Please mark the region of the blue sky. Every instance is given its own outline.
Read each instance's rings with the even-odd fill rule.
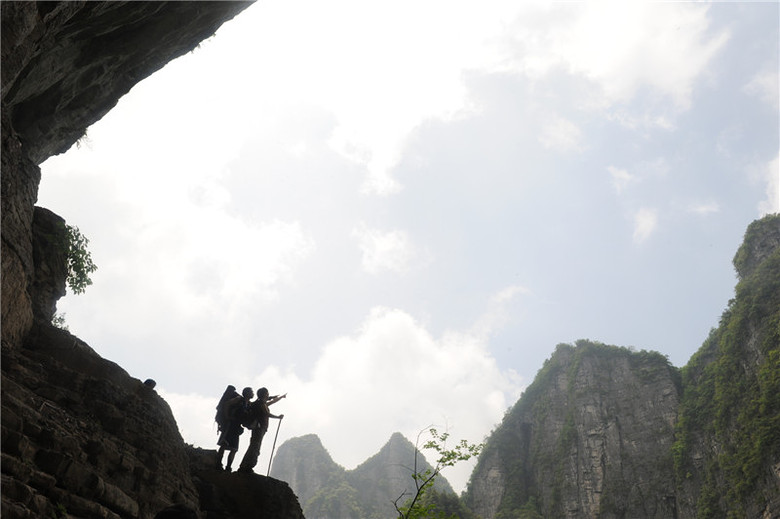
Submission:
[[[480,442],[498,423],[558,344],[584,339],[659,351],[680,367],[702,343],[731,298],[736,280],[731,261],[750,221],[780,209],[778,150],[778,4],[433,2],[397,3],[268,1],[254,4],[202,45],[138,85],[71,150],[44,163],[39,201],[85,233],[98,269],[85,295],[68,295],[57,305],[73,332],[138,379],[153,378],[173,410],[186,442],[214,448],[213,407],[227,383],[289,393],[276,410],[286,414],[279,440],[315,432],[336,461],[350,469],[377,451],[396,430],[413,440],[428,424],[450,429],[452,437]],[[465,486],[469,465],[445,473],[457,490]]]

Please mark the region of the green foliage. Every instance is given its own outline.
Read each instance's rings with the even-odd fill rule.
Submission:
[[[328,517],[353,518],[357,519],[363,516],[358,502],[356,490],[345,481],[341,481],[338,485],[326,485],[315,495],[310,499],[306,505],[307,514],[316,517]]]
[[[540,512],[536,496],[531,496],[523,505],[518,508],[500,510],[496,515],[496,519],[544,519],[544,516]]]
[[[65,224],[66,235],[66,239],[62,246],[65,250],[67,255],[67,259],[68,273],[66,281],[71,290],[75,294],[80,294],[84,292],[87,286],[91,285],[92,281],[90,275],[97,270],[97,266],[93,263],[91,255],[88,249],[89,241],[80,231],[77,227]]]
[[[761,478],[767,471],[767,462],[780,457],[780,250],[776,250],[757,265],[749,265],[751,248],[748,244],[761,238],[754,233],[765,226],[752,225],[733,263],[742,277],[736,288],[736,296],[722,316],[720,323],[682,371],[684,389],[676,431],[676,439],[672,452],[678,484],[682,484],[696,474],[690,452],[693,445],[709,437],[718,447],[707,446],[707,451],[715,452],[708,462],[697,505],[699,517],[742,517],[747,504],[756,499],[754,493]],[[769,222],[777,226],[777,218]]]
[[[584,361],[609,365],[617,359],[625,359],[640,383],[653,381],[665,376],[671,377],[678,388],[681,383],[679,370],[672,365],[666,356],[658,352],[613,346],[590,340],[580,340],[573,344],[558,344],[554,353],[544,364],[516,404],[506,413],[502,422],[490,435],[474,470],[475,475],[484,474],[486,464],[497,464],[504,479],[505,490],[496,515],[497,519],[525,517],[558,516],[566,515],[561,508],[561,495],[567,484],[564,480],[572,454],[572,447],[578,443],[577,415],[580,410],[572,405],[579,399],[578,391],[593,391],[594,387],[584,388],[576,383]],[[562,425],[559,435],[555,438],[544,437],[537,432],[558,423]],[[595,385],[609,387],[609,370],[597,370],[592,375],[602,378]],[[550,389],[561,383],[566,387],[563,401],[551,399],[558,391]],[[471,483],[464,499],[467,505],[474,505],[475,499]],[[539,488],[540,473],[543,473],[545,488]],[[605,494],[616,493],[614,482]]]
[[[441,492],[431,487],[420,499],[421,510],[426,510],[426,515],[421,516],[432,519],[476,519],[476,516],[467,508],[456,494],[448,492]]]
[[[537,500],[535,496],[531,496],[524,506],[520,508],[519,513],[517,517],[520,519],[543,519],[543,517],[539,511]]]
[[[59,519],[68,517],[67,508],[62,504],[57,502],[56,509],[52,510],[51,515],[52,519]]]
[[[52,324],[56,327],[63,330],[68,331],[69,329],[66,323],[65,318],[65,314],[59,314],[55,313],[52,318]]]
[[[433,450],[438,454],[434,467],[421,472],[417,468],[419,449],[415,447],[415,465],[412,477],[415,483],[416,493],[401,506],[397,503],[407,494],[402,494],[394,503],[399,519],[419,519],[426,518],[449,519],[447,512],[436,499],[428,495],[432,488],[435,479],[444,468],[453,466],[459,462],[468,460],[474,457],[478,457],[484,444],[471,444],[462,439],[453,449],[447,449],[448,432],[439,433],[437,429],[431,427],[427,429],[431,437],[421,448]],[[417,444],[419,446],[419,434]]]
[[[87,148],[91,148],[91,146],[92,142],[88,134],[88,130],[85,130],[83,135],[76,141],[76,145],[77,149],[81,149],[83,145],[87,147]]]
[[[697,518],[702,519],[716,519],[723,516],[723,513],[719,506],[719,497],[716,488],[713,475],[715,471],[711,465],[707,472],[706,482],[701,491],[697,503]]]
[[[771,235],[780,225],[780,214],[774,214],[755,221],[750,224],[747,229],[742,244],[733,258],[733,264],[740,279],[749,275],[750,263],[756,259],[752,257],[751,251],[755,249],[757,244],[761,242],[763,237],[767,235]]]

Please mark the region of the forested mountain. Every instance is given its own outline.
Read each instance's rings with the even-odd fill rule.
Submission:
[[[733,261],[739,280],[733,297],[721,318],[719,327],[713,330],[700,349],[682,370],[683,392],[673,451],[679,506],[685,517],[713,518],[722,517],[780,517],[780,215],[774,215],[752,223],[747,230],[744,241]]]
[[[719,323],[685,367],[675,368],[663,354],[583,340],[558,346],[521,397],[488,438],[460,503],[446,509],[446,517],[479,517],[486,519],[566,517],[571,518],[780,518],[780,216],[774,214],[751,224],[733,261],[739,278],[735,293]],[[272,475],[291,483],[308,518],[393,517],[392,501],[411,483],[410,472],[414,446],[397,433],[381,451],[351,472],[335,464],[315,435],[293,439],[281,446]],[[455,497],[446,483],[443,496]]]
[[[680,394],[679,373],[662,355],[654,352],[641,352],[580,340],[574,345],[559,345],[518,402],[507,414],[501,425],[490,436],[471,478],[466,497],[467,504],[481,517],[675,517],[672,454],[674,427]]]
[[[780,517],[780,216],[772,215],[751,224],[733,261],[740,281],[718,326],[684,368],[676,369],[661,354],[581,341],[573,345],[560,345],[500,425],[490,435],[470,481],[464,500],[482,518],[589,517],[675,518]]]
[[[416,447],[400,433],[394,433],[380,451],[354,469],[348,471],[334,462],[316,435],[308,435],[289,440],[280,446],[272,467],[272,477],[288,482],[298,498],[308,519],[386,518],[395,516],[394,501],[398,500],[399,507],[414,493],[414,482],[412,477]],[[434,487],[436,491],[455,497],[454,491],[444,477],[438,477]],[[418,454],[418,471],[422,472],[431,467],[422,454]]]

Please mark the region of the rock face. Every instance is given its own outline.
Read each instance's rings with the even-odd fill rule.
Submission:
[[[675,370],[660,353],[636,352],[580,340],[576,346],[560,345],[522,397],[488,441],[469,484],[467,503],[477,515],[484,517],[517,517],[523,509],[533,510],[546,517],[674,517],[674,482],[671,458],[671,450],[680,392]]]
[[[734,262],[741,280],[720,324],[682,370],[674,369],[661,354],[580,341],[574,346],[561,344],[498,428],[490,435],[467,488],[465,503],[483,519],[519,517],[616,518],[780,518],[780,215],[773,215],[751,224]]]
[[[56,310],[56,301],[67,293],[65,288],[68,271],[67,264],[67,234],[64,220],[49,210],[35,206],[33,216],[33,226],[32,230],[34,274],[29,292],[31,296],[32,311],[34,318],[47,323],[51,322]]]
[[[256,474],[246,474],[228,473],[215,469],[215,451],[187,447],[194,482],[199,494],[199,506],[202,514],[209,519],[231,519],[235,518],[260,519],[303,519],[304,517],[297,499],[286,482]]]
[[[59,517],[63,510],[74,517],[151,517],[159,510],[175,502],[197,507],[198,495],[191,478],[185,447],[169,407],[156,393],[116,365],[101,358],[83,342],[63,330],[37,326],[26,347],[18,349],[4,348],[2,360],[2,462],[3,481],[2,512],[4,517]]]
[[[762,264],[780,248],[780,226],[777,215],[758,220],[752,223],[747,230],[742,244],[736,254],[733,262],[739,278],[743,280],[753,275],[757,267]]]
[[[178,502],[200,511],[201,518],[302,518],[299,504],[286,484],[266,478],[220,474],[214,469],[215,451],[197,452],[184,444],[169,406],[152,388],[129,376],[121,367],[101,357],[80,339],[50,324],[58,299],[63,295],[67,273],[66,258],[62,244],[64,221],[49,211],[34,207],[40,178],[38,164],[51,155],[66,150],[132,86],[174,58],[190,50],[250,4],[246,2],[2,2],[2,296],[2,516],[9,519],[47,517],[118,518],[151,518],[162,508]]]
[[[722,316],[719,327],[713,330],[701,348],[682,370],[684,392],[680,409],[674,453],[677,482],[679,486],[678,502],[682,517],[714,518],[723,517],[780,517],[780,215],[773,215],[752,223],[747,230],[744,242],[733,260],[740,278],[735,296]]]
[[[212,35],[221,25],[246,7],[249,2],[74,2],[3,2],[3,53],[2,90],[3,104],[8,106],[12,125],[29,159],[37,165],[50,156],[64,152],[82,135],[87,127],[107,113],[134,85],[173,59],[190,51],[201,41]]]
[[[0,2],[2,13],[2,197],[2,341],[6,346],[19,347],[32,326],[33,316],[29,288],[34,272],[32,245],[33,209],[40,179],[39,164],[51,155],[64,152],[85,133],[87,127],[105,115],[130,88],[171,60],[193,49],[199,42],[213,34],[220,25],[248,6],[248,2],[12,2]]]
[[[406,493],[398,502],[399,507],[413,495],[414,487],[412,476],[414,464],[415,446],[399,433],[394,433],[379,452],[354,469],[348,471],[334,462],[315,434],[288,440],[279,447],[272,469],[274,477],[288,481],[303,504],[307,519],[358,519],[374,517],[392,517],[396,515],[393,502]],[[454,491],[442,475],[435,480],[434,488],[439,492],[454,495]],[[418,460],[418,471],[422,472],[431,467],[420,453]]]
[[[343,468],[336,464],[322,444],[318,436],[314,434],[304,436],[287,440],[279,447],[273,463],[272,470],[274,477],[289,482],[301,503],[306,504],[322,489],[327,487],[331,480],[344,481],[346,472]]]

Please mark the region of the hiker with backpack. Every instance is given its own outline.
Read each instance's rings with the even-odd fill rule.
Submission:
[[[215,422],[217,423],[217,430],[220,434],[226,427],[227,423],[227,419],[225,411],[225,405],[227,401],[240,396],[234,385],[228,385],[220,399],[216,408]]]
[[[251,403],[250,410],[247,421],[243,423],[251,432],[250,442],[247,450],[239,466],[238,472],[249,473],[253,470],[257,463],[263,437],[267,430],[269,425],[269,418],[273,418],[281,420],[284,416],[283,413],[277,416],[270,413],[269,406],[286,397],[286,394],[270,397],[268,389],[264,387],[257,390],[257,399]]]
[[[217,408],[217,422],[221,432],[217,444],[219,445],[217,467],[222,470],[222,460],[225,450],[229,452],[225,469],[229,473],[239,445],[239,437],[243,432],[242,422],[246,421],[250,413],[250,402],[254,394],[253,390],[249,387],[244,388],[241,395],[230,393],[232,386],[228,386]],[[234,386],[231,391],[235,392]]]

